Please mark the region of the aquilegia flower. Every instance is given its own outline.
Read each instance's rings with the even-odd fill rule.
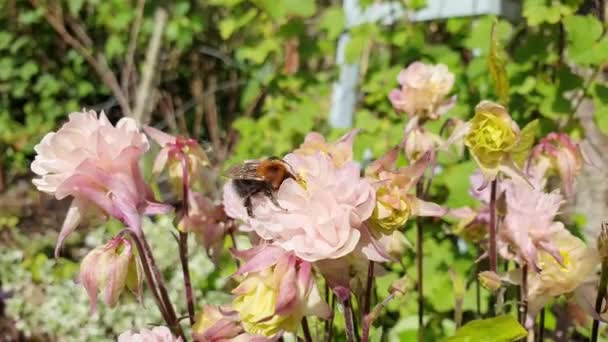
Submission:
[[[405,69],[401,70],[397,78],[400,85],[400,89],[394,89],[389,93],[389,98],[394,108],[400,111],[406,112],[410,116],[420,116],[421,118],[436,119],[450,109],[453,105],[455,99],[446,99],[454,83],[454,74],[448,71],[447,66],[443,64],[431,65],[420,62],[414,62]]]
[[[232,303],[233,309],[237,311],[243,327],[248,333],[268,337],[273,337],[279,335],[283,332],[296,332],[304,316],[315,315],[324,319],[329,318],[330,310],[328,306],[321,298],[313,278],[311,264],[276,246],[263,244],[247,251],[235,251],[236,255],[248,261],[237,270],[237,276],[242,275],[238,287],[232,291],[236,296]]]
[[[414,187],[427,168],[431,161],[431,153],[427,152],[412,165],[398,169],[394,169],[398,151],[394,149],[367,167],[366,175],[376,186],[376,202],[374,210],[368,224],[374,233],[390,234],[397,229],[402,228],[411,216],[442,216],[448,213],[445,209],[434,203],[421,200],[412,193]]]
[[[558,262],[562,262],[560,254],[551,240],[551,236],[557,231],[564,229],[563,224],[559,222],[554,222],[554,218],[557,214],[563,201],[559,191],[548,193],[543,192],[539,186],[532,187],[528,184],[514,180],[509,180],[505,186],[506,212],[503,225],[499,230],[499,238],[507,243],[510,248],[501,248],[501,254],[505,257],[514,257],[510,253],[515,252],[515,257],[520,261],[524,261],[532,267],[539,268],[537,257],[539,249],[553,256]]]
[[[360,168],[354,161],[346,161],[339,167],[328,153],[316,152],[312,154],[289,153],[284,159],[298,175],[298,180],[286,179],[275,195],[281,207],[280,209],[264,196],[256,196],[252,198],[254,217],[248,215],[242,200],[237,194],[231,182],[226,183],[224,187],[224,206],[228,216],[239,219],[263,239],[270,241],[288,251],[293,251],[297,257],[310,262],[328,258],[338,258],[351,252],[360,240],[361,234],[359,230],[365,221],[371,216],[375,203],[375,191],[368,181],[360,177]]]
[[[172,335],[170,330],[166,327],[162,326],[158,326],[150,329],[145,328],[141,329],[139,333],[136,333],[129,330],[120,334],[117,341],[120,342],[182,342],[181,337],[177,338]]]
[[[331,157],[338,168],[348,161],[352,161],[353,151],[353,141],[359,130],[354,129],[344,135],[335,142],[329,144],[322,135],[316,132],[312,132],[306,135],[304,142],[293,152],[300,155],[312,155],[319,152],[327,154]]]
[[[538,252],[537,261],[539,268],[539,272],[528,271],[527,284],[528,313],[525,324],[529,328],[533,327],[535,315],[553,298],[563,294],[567,294],[576,291],[583,290],[582,285],[594,277],[595,268],[600,262],[596,249],[587,247],[583,241],[573,235],[565,229],[559,229],[552,234],[549,239],[554,243],[561,257],[562,263],[558,262],[553,256],[542,250]],[[517,284],[521,284],[521,268],[510,272],[511,281]]]
[[[129,290],[139,298],[141,294],[142,282],[143,280],[141,266],[135,256],[134,246],[132,245],[131,241],[123,237],[115,237],[107,243],[94,249],[85,256],[81,263],[78,279],[85,289],[91,302],[91,312],[95,311],[97,302],[98,292],[101,292],[102,300],[110,307],[114,307],[118,302],[120,296],[125,288]]]
[[[31,170],[40,177],[32,180],[39,190],[54,195],[58,200],[72,195],[73,200],[59,235],[56,250],[57,254],[65,238],[77,227],[83,216],[92,208],[99,208],[109,215],[118,219],[134,230],[139,231],[141,224],[141,215],[165,213],[169,211],[170,207],[152,201],[152,193],[148,185],[144,182],[138,163],[142,155],[149,147],[147,139],[139,130],[135,121],[130,118],[122,118],[114,127],[102,111],[99,116],[94,111],[70,113],[69,121],[56,132],[48,133],[35,148],[37,155],[31,165]]]

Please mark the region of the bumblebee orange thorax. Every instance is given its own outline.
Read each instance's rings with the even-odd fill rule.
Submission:
[[[277,190],[285,179],[288,178],[293,177],[287,170],[285,166],[281,161],[275,160],[265,160],[260,163],[256,171],[258,177],[259,177],[270,183],[273,189]]]

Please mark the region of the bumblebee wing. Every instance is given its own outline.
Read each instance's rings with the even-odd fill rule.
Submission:
[[[234,165],[229,168],[226,172],[226,176],[230,178],[237,179],[262,180],[265,180],[257,175],[257,168],[259,165],[259,161],[249,161],[241,164]]]

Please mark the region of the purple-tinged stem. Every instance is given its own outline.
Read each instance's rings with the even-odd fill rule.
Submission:
[[[496,206],[497,184],[497,179],[494,179],[491,183],[490,207],[489,234],[489,259],[490,271],[497,272],[497,259],[496,236],[497,231],[496,226]]]
[[[416,219],[417,238],[416,247],[416,261],[418,281],[417,280],[418,303],[418,341],[421,342],[424,340],[424,323],[423,319],[424,315],[424,303],[423,280],[424,276],[423,269],[423,258],[424,254],[423,243],[423,235],[422,218],[418,217]],[[417,197],[424,198],[423,187],[424,182],[422,177],[418,182],[416,189]]]
[[[308,323],[306,317],[303,317],[301,323],[303,331],[304,337],[305,342],[311,342],[313,341]]]
[[[527,296],[528,292],[528,273],[529,269],[527,264],[522,265],[522,274],[521,297],[521,309],[522,315],[521,322],[525,327],[525,323],[527,318],[528,304],[528,300]]]
[[[602,305],[604,300],[606,296],[608,281],[608,260],[602,261],[601,276],[595,306],[595,310],[598,315],[602,312]],[[599,320],[594,319],[592,327],[592,333],[591,342],[597,342],[598,338],[599,326]]]
[[[325,322],[325,331],[324,338],[325,336],[325,341],[330,342],[332,342],[331,341],[333,337],[333,323],[335,315],[335,295],[329,291],[329,287],[326,283],[325,288],[325,297],[331,308],[331,315],[329,319]]]
[[[183,232],[179,232],[179,251],[181,264],[183,273],[186,299],[190,323],[192,327],[195,323],[195,319],[194,296],[192,288],[188,262],[188,234]]]
[[[178,242],[180,260],[182,268],[186,300],[190,324],[192,327],[195,323],[195,318],[194,295],[191,284],[188,259],[188,234],[181,231],[179,233],[179,244]],[[188,159],[186,155],[182,153],[181,159],[182,163],[182,196],[183,208],[185,217],[189,216],[189,187],[188,189],[189,182],[188,163]]]
[[[342,302],[344,309],[345,328],[346,332],[347,341],[350,342],[355,342],[355,331],[353,317],[353,312],[350,300],[350,295],[349,297],[342,301]]]
[[[541,310],[540,314],[539,329],[539,335],[538,333],[539,338],[538,341],[540,342],[544,342],[544,338],[545,320],[545,308],[544,306]]]
[[[371,297],[373,286],[374,262],[370,260],[369,262],[367,278],[366,290],[365,294],[363,311],[362,316],[362,337],[361,342],[367,342],[369,339],[369,324],[366,323],[367,316],[370,311],[371,303]]]
[[[157,268],[142,231],[140,235],[131,229],[127,228],[119,232],[118,235],[128,234],[134,242],[138,251],[142,265],[143,271],[155,301],[163,318],[174,334],[181,336],[183,340],[185,337],[183,331],[175,315],[171,302],[161,295],[159,284],[162,284],[162,279],[156,276]]]
[[[159,269],[154,258],[149,245],[142,231],[140,237],[145,254],[149,262],[150,267],[154,276],[155,280],[159,290],[160,297],[165,305],[169,317],[175,330],[179,332],[179,335],[185,338],[181,327],[178,322],[176,314]]]

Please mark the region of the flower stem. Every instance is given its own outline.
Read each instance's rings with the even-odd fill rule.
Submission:
[[[368,269],[367,280],[365,296],[364,300],[363,317],[364,318],[367,313],[369,313],[371,305],[371,297],[373,286],[374,263],[374,262],[370,260],[369,262]]]
[[[541,342],[545,341],[544,340],[544,336],[545,320],[545,307],[543,307],[540,312],[539,331],[539,337],[538,341]]]
[[[308,319],[304,316],[302,319],[301,323],[303,331],[304,337],[305,342],[311,342],[313,341],[310,330],[307,320]]]
[[[350,300],[350,295],[349,297],[345,299],[342,303],[344,308],[344,312],[345,326],[347,341],[350,342],[355,342],[355,331],[353,317],[353,312]]]
[[[490,271],[497,272],[497,259],[496,236],[497,231],[496,226],[496,202],[497,184],[498,180],[494,179],[491,183],[490,207],[489,238],[489,259]]]
[[[424,255],[423,244],[423,235],[422,218],[417,216],[416,221],[417,236],[416,249],[417,273],[418,279],[417,283],[418,301],[418,341],[421,342],[424,340],[424,304],[423,281],[424,277],[423,268],[423,259]],[[424,188],[424,178],[422,178],[418,181],[416,189],[417,197],[424,199],[423,186]]]
[[[190,324],[192,327],[195,323],[195,319],[194,296],[191,284],[188,259],[188,234],[179,230],[179,239],[178,243],[180,260],[182,268],[185,292]],[[189,213],[189,172],[188,157],[182,152],[181,158],[182,164],[182,196],[183,208],[185,217],[188,217]]]
[[[528,274],[528,266],[529,265],[525,264],[522,266],[522,282],[520,295],[521,297],[521,301],[522,305],[520,309],[522,313],[521,322],[524,327],[527,319],[528,309],[528,300],[527,296],[528,292],[528,280],[527,282]]]
[[[335,315],[335,296],[334,294],[329,292],[329,287],[326,283],[326,299],[328,302],[331,308],[331,315],[329,319],[325,322],[325,341],[330,342],[331,342],[333,333],[333,323]]]
[[[595,310],[598,315],[602,312],[602,305],[607,291],[606,287],[608,283],[608,260],[603,260],[602,263],[601,275],[599,287],[595,305]],[[592,333],[591,342],[597,342],[599,329],[599,320],[594,319],[592,329]]]
[[[140,237],[145,254],[148,261],[158,287],[160,296],[164,304],[168,314],[168,316],[171,321],[170,325],[172,329],[185,340],[184,334],[182,328],[177,319],[175,311],[172,304],[162,277],[159,270],[148,243],[142,231],[139,237]]]
[[[156,303],[163,318],[174,334],[181,336],[183,340],[185,340],[185,336],[176,316],[169,298],[166,294],[166,290],[163,283],[150,250],[149,246],[142,231],[139,233],[128,228],[118,233],[117,235],[128,234],[136,244],[146,279]],[[165,295],[161,294],[163,289],[165,290]]]
[[[190,324],[193,326],[195,322],[195,314],[194,301],[195,301],[191,283],[188,260],[188,234],[180,231],[179,234],[179,252],[180,258],[183,274],[187,306],[188,310]]]

